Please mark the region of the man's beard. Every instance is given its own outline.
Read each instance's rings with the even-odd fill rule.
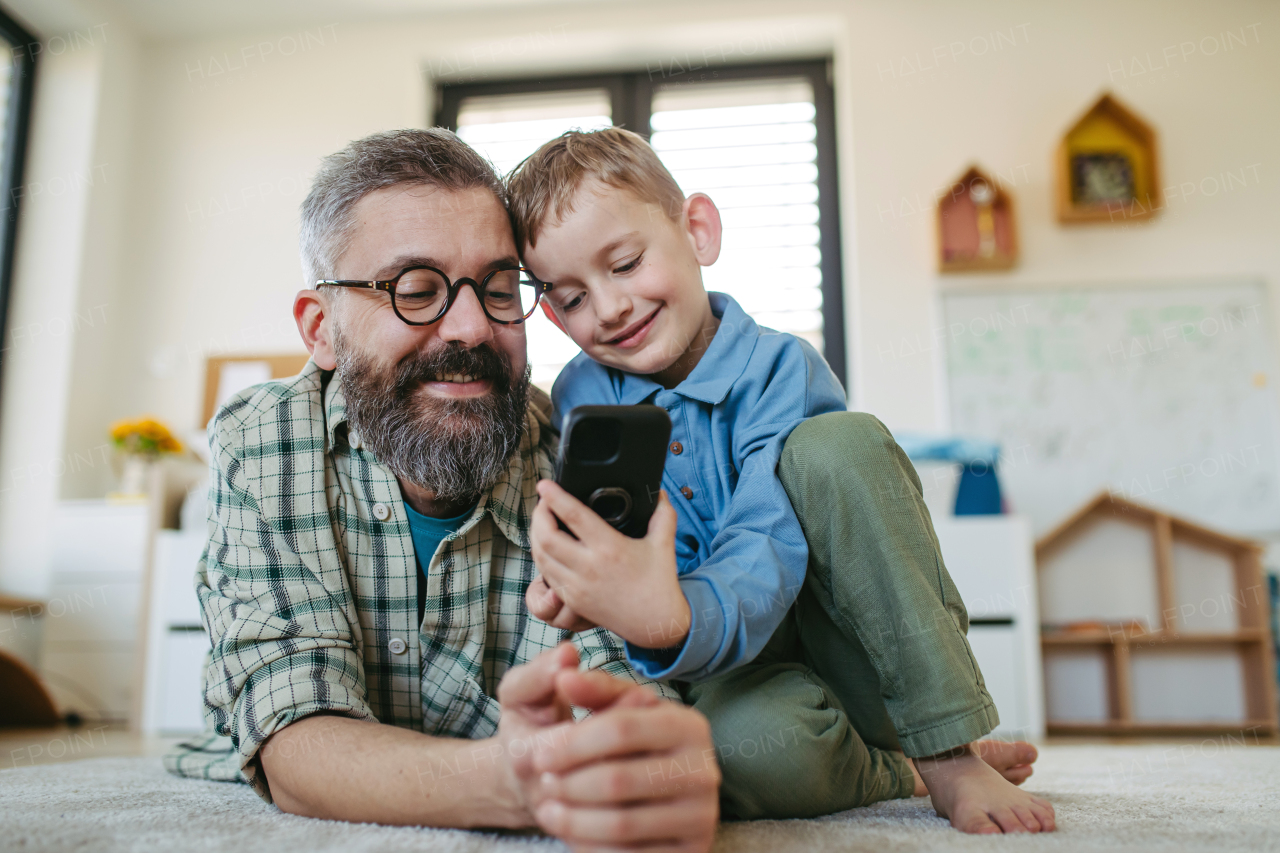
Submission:
[[[431,492],[438,501],[472,500],[491,488],[503,475],[518,446],[524,428],[530,371],[528,367],[520,378],[513,377],[509,357],[484,344],[468,350],[457,344],[438,344],[425,353],[415,352],[388,370],[379,371],[370,358],[348,347],[342,335],[334,331],[337,378],[342,382],[347,418],[365,447],[398,477]],[[492,391],[485,396],[452,399],[437,397],[424,392],[422,384],[450,374],[466,374],[491,381]]]

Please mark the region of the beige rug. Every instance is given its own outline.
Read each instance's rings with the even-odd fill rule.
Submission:
[[[897,801],[815,820],[725,824],[716,850],[773,853],[777,851],[904,851],[973,850],[1280,851],[1280,748],[1231,745],[1211,740],[1182,746],[1045,746],[1038,770],[1026,787],[1055,802],[1061,831],[1050,835],[1011,838],[962,836],[933,814],[927,799]],[[293,817],[263,804],[246,786],[179,779],[165,773],[156,758],[106,758],[0,771],[0,851],[43,851],[200,851],[332,853],[392,853],[396,851],[563,851],[565,847],[543,837],[344,824]]]

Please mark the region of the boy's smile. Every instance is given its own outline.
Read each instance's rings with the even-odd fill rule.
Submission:
[[[621,334],[614,338],[604,342],[605,344],[624,348],[630,348],[638,346],[643,342],[662,308],[659,307],[641,321],[630,327]]]
[[[700,266],[713,263],[719,252],[720,225],[718,213],[708,197],[698,194],[689,199],[675,221],[657,206],[640,201],[633,193],[588,178],[574,195],[572,209],[559,220],[548,220],[539,231],[536,246],[525,245],[524,260],[541,280],[553,282],[555,288],[542,300],[548,316],[597,362],[634,374],[648,375],[669,388],[686,378],[707,347],[718,323],[701,282]]]

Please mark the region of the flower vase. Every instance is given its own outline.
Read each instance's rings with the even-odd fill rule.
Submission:
[[[124,456],[120,487],[120,494],[130,496],[142,496],[147,494],[151,462],[146,456],[135,454],[128,454]]]

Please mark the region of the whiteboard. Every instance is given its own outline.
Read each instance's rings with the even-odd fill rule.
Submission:
[[[1029,516],[1038,536],[1103,489],[1228,532],[1254,534],[1280,529],[1280,415],[1265,293],[1261,283],[1237,281],[1165,286],[1088,286],[1050,291],[957,292],[943,296],[951,426],[956,435],[993,439],[1001,443],[1000,480],[1011,509]]]

